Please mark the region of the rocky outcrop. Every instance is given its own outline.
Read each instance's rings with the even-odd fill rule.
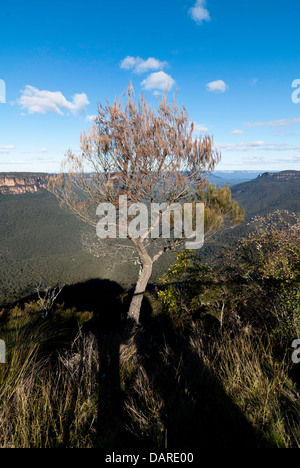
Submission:
[[[0,194],[13,194],[34,193],[44,189],[47,187],[47,174],[43,174],[37,173],[34,174],[30,173],[0,173]]]

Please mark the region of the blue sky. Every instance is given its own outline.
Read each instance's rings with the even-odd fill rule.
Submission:
[[[132,80],[137,95],[146,91],[149,101],[154,102],[156,93],[160,93],[166,84],[179,93],[179,103],[184,104],[198,131],[211,133],[223,156],[218,170],[273,170],[300,169],[300,101],[300,69],[299,28],[300,0],[116,0],[112,1],[92,0],[79,1],[75,0],[11,0],[1,5],[0,54],[0,79],[6,83],[6,103],[1,103],[1,84],[0,89],[0,171],[34,171],[53,172],[59,170],[61,161],[68,149],[79,150],[79,133],[91,125],[91,116],[96,114],[98,102],[112,101],[115,96],[119,97]]]

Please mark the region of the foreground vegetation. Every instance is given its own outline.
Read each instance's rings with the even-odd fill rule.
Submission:
[[[291,343],[299,334],[299,219],[282,212],[262,220],[256,220],[256,231],[241,243],[235,254],[219,265],[205,267],[193,252],[179,253],[176,263],[162,279],[158,290],[148,294],[143,305],[142,323],[130,337],[125,335],[122,318],[131,297],[117,290],[112,293],[105,284],[106,295],[111,293],[110,303],[105,297],[102,312],[88,303],[89,293],[74,308],[62,294],[65,304],[46,307],[41,299],[3,309],[1,313],[1,338],[6,341],[8,351],[7,364],[0,366],[0,447],[99,447],[108,449],[137,448],[180,448],[192,450],[202,447],[226,448],[243,447],[300,447],[299,367],[291,362]],[[95,300],[99,301],[99,285],[95,284]]]

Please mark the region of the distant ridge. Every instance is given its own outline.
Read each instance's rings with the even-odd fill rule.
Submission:
[[[257,177],[261,175],[261,171],[225,171],[217,170],[213,173],[208,175],[208,180],[209,182],[218,186],[223,186],[226,184],[230,186],[230,187],[235,185],[256,179]]]
[[[296,180],[300,181],[300,171],[292,170],[288,171],[284,171],[274,173],[270,172],[263,173],[259,175],[258,179],[271,180]]]

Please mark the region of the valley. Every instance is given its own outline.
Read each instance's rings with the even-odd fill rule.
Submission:
[[[107,261],[103,258],[97,258],[85,251],[81,240],[83,234],[89,230],[87,226],[65,210],[61,209],[55,197],[45,189],[46,174],[0,174],[0,181],[7,182],[13,180],[16,185],[5,185],[0,196],[0,211],[1,215],[0,232],[0,304],[12,303],[33,293],[38,285],[45,287],[52,287],[65,284],[69,285],[92,279],[114,280],[124,288],[131,287],[135,282],[138,272],[138,266],[129,262],[107,268]],[[217,233],[213,239],[204,245],[199,254],[205,263],[227,252],[228,248],[234,248],[239,240],[247,233],[247,222],[256,215],[263,216],[278,209],[300,213],[300,172],[294,171],[262,174],[255,179],[231,187],[232,196],[246,210],[246,222],[231,230]],[[174,259],[173,254],[167,254],[156,264],[151,283],[156,282],[165,272]],[[15,191],[20,187],[22,191]]]

